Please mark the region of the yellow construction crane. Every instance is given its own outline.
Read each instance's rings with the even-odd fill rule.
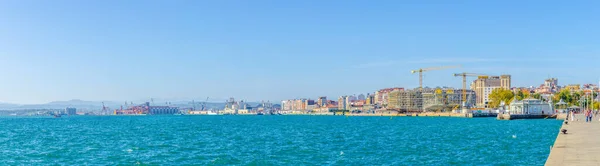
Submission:
[[[413,74],[418,72],[419,74],[419,87],[421,91],[423,87],[423,77],[422,73],[425,72],[435,70],[440,70],[454,68],[459,68],[462,66],[458,65],[456,66],[445,66],[437,67],[423,68],[415,70],[412,70],[411,73],[413,73]]]
[[[466,77],[476,77],[480,78],[485,77],[489,77],[488,75],[482,74],[470,73],[462,72],[464,73],[458,73],[453,75],[456,77],[463,77],[463,82],[462,97],[462,101],[465,102],[466,102],[467,98],[466,89]]]

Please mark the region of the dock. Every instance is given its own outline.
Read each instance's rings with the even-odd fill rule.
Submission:
[[[563,123],[561,129],[567,129],[567,134],[559,133],[549,155],[545,165],[549,166],[570,165],[600,165],[600,122],[598,116],[594,116],[592,123],[586,123],[583,115],[576,115],[578,121],[568,121],[568,125]]]
[[[520,114],[498,114],[497,117],[498,120],[508,120],[525,119],[556,119],[557,115],[538,115]]]

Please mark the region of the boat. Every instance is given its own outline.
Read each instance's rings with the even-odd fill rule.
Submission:
[[[258,112],[257,115],[264,115],[264,113],[260,112]]]
[[[54,118],[60,118],[62,116],[59,114],[54,114],[54,116],[53,114]]]

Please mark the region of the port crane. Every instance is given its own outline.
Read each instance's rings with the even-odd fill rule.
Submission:
[[[196,108],[195,101],[193,99],[191,105],[192,103],[192,108],[195,112]]]
[[[102,112],[104,115],[108,115],[109,108],[105,106],[104,102],[102,102]]]
[[[416,70],[412,70],[411,73],[419,73],[419,90],[422,90],[423,88],[423,72],[426,72],[436,70],[441,70],[455,68],[459,68],[463,66],[459,65],[456,65],[458,66],[443,66],[437,67],[421,68]]]
[[[207,101],[208,103],[209,97],[205,98],[207,99],[202,103],[201,111],[204,111],[206,106]]]
[[[466,87],[467,82],[466,81],[467,77],[473,77],[484,78],[489,77],[488,75],[484,74],[468,73],[465,72],[461,73],[457,73],[453,75],[456,77],[461,77],[463,78],[462,97],[463,104],[465,104],[467,101]]]

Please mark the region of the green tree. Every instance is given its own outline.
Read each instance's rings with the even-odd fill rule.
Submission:
[[[531,96],[530,92],[526,91],[525,92],[521,91],[518,91],[517,94],[515,94],[516,99],[521,100],[528,98],[529,98],[530,94]]]
[[[556,100],[560,101],[561,99],[565,102],[568,103],[569,106],[574,105],[578,105],[578,101],[574,100],[572,93],[568,89],[564,89],[559,92],[560,93],[555,94],[555,96]]]
[[[497,108],[503,100],[506,104],[508,104],[512,101],[514,96],[515,96],[511,90],[500,88],[496,89],[495,88],[489,96],[490,101],[488,104],[490,108]]]
[[[541,94],[537,93],[534,93],[532,96],[533,98],[542,100]]]
[[[517,100],[523,100],[525,97],[525,93],[524,95],[523,91],[519,90],[516,95]]]

